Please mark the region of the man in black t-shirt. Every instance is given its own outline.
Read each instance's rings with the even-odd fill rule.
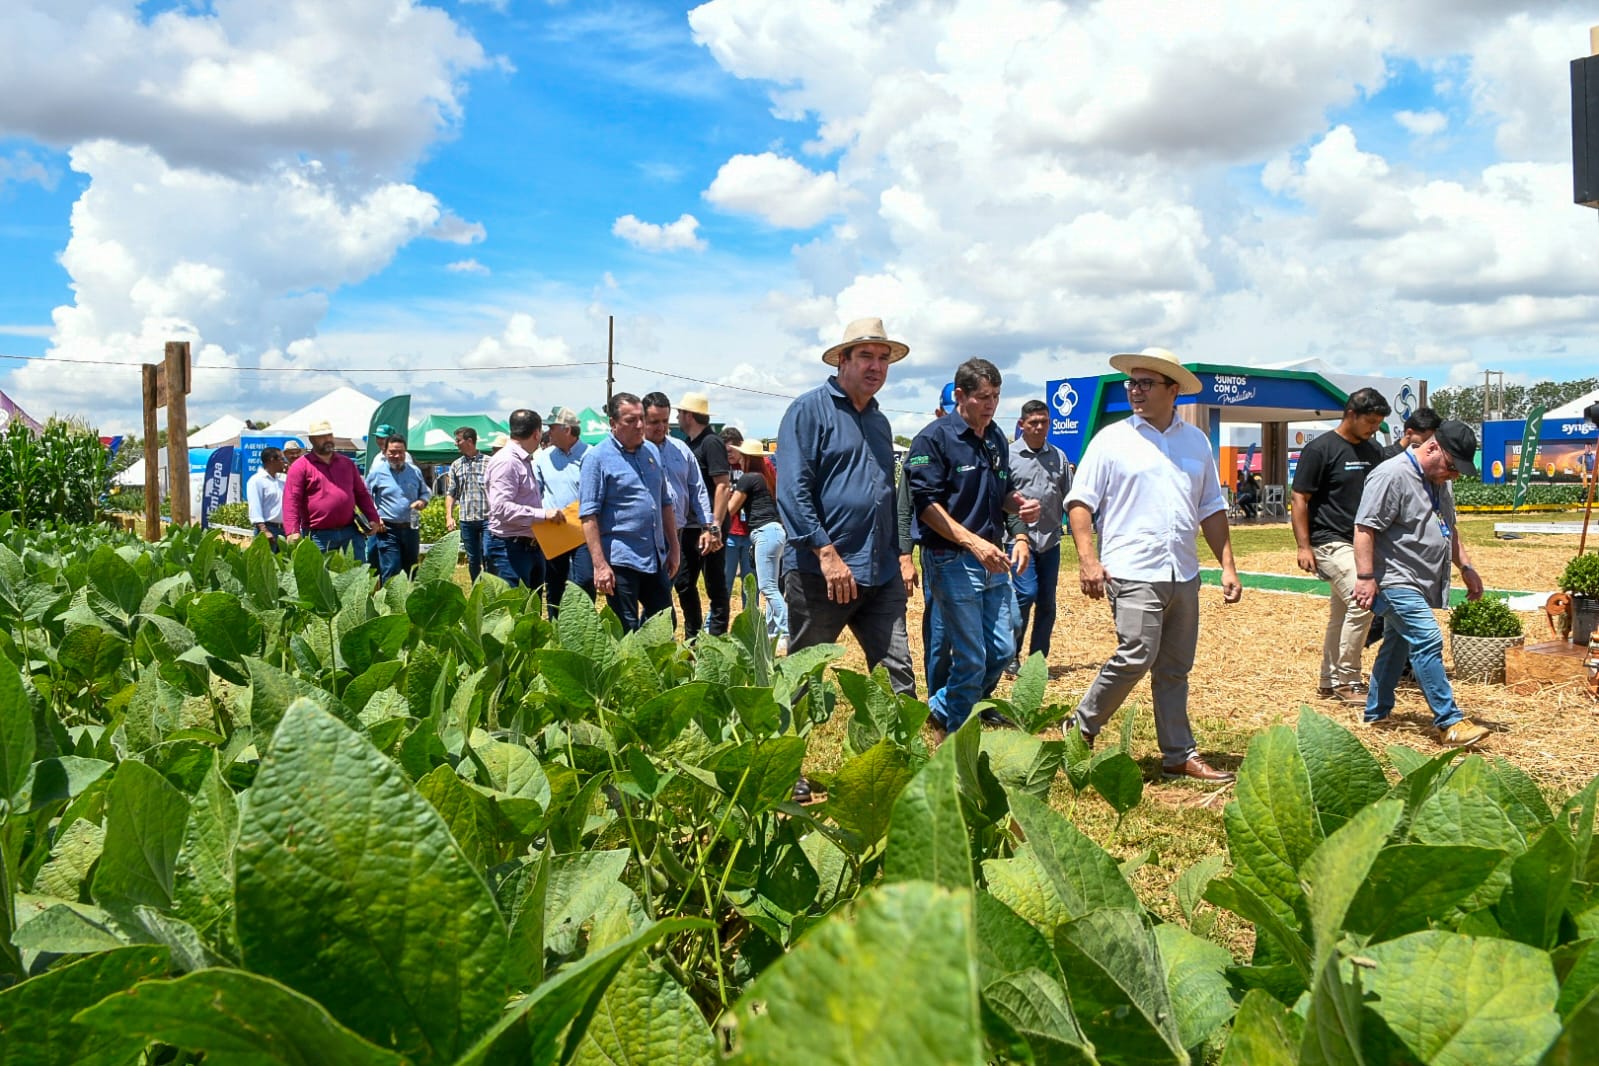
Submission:
[[[703,619],[704,628],[712,635],[726,634],[729,623],[729,584],[726,572],[724,546],[728,499],[731,493],[730,470],[724,440],[710,429],[709,401],[706,395],[691,392],[684,394],[678,406],[678,423],[699,465],[712,506],[712,524],[704,529],[687,527],[681,530],[682,561],[673,583],[683,612],[685,639],[693,639],[702,628],[702,609],[697,585],[702,573],[710,609]]]
[[[1405,419],[1402,436],[1382,449],[1382,458],[1385,460],[1401,453],[1407,449],[1420,445],[1433,437],[1442,420],[1434,409],[1423,406],[1415,409],[1410,416]]]
[[[1298,567],[1329,582],[1331,605],[1324,640],[1319,689],[1321,697],[1364,706],[1367,688],[1361,675],[1361,656],[1372,613],[1355,604],[1354,520],[1368,473],[1381,461],[1381,448],[1371,439],[1391,410],[1386,400],[1374,389],[1361,388],[1349,396],[1341,421],[1333,431],[1316,437],[1302,449],[1292,487],[1292,525],[1298,550]]]

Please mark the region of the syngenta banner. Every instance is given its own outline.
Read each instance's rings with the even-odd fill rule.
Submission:
[[[1091,408],[1100,379],[1097,375],[1047,382],[1046,395],[1051,417],[1049,440],[1060,448],[1074,465],[1080,461],[1081,454],[1085,446],[1092,413]]]

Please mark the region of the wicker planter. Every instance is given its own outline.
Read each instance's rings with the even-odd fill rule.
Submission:
[[[1456,679],[1503,684],[1505,680],[1505,653],[1508,648],[1523,645],[1525,637],[1521,636],[1504,637],[1471,636],[1451,632],[1451,649]]]

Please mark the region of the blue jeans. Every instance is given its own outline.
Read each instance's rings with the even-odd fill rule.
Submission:
[[[1027,569],[1019,573],[1012,572],[1017,602],[1015,637],[1019,657],[1031,613],[1036,608],[1036,620],[1026,655],[1041,651],[1048,658],[1051,637],[1057,614],[1057,597],[1061,552],[1059,543],[1045,552],[1032,552]]]
[[[488,535],[486,520],[458,521],[458,526],[462,547],[466,555],[470,579],[475,580],[485,567]]]
[[[932,598],[940,615],[950,652],[947,681],[929,696],[932,717],[947,730],[954,731],[967,719],[976,701],[993,688],[1016,650],[1012,614],[1013,594],[1008,571],[991,575],[969,551],[923,547],[931,574]]]
[[[535,541],[528,537],[507,538],[488,534],[485,556],[485,566],[488,571],[505,580],[514,587],[521,586],[536,588],[544,583],[544,559]]]
[[[770,522],[755,530],[751,536],[757,581],[760,591],[766,602],[766,616],[768,635],[776,640],[788,637],[788,622],[787,609],[780,586],[781,563],[786,543],[786,532],[780,522]]]
[[[616,590],[606,601],[621,622],[624,632],[635,631],[654,614],[671,610],[673,587],[663,568],[651,573],[623,566],[612,566]]]
[[[386,526],[383,533],[375,534],[373,538],[380,581],[384,583],[400,572],[413,573],[420,555],[420,534],[416,527]]]
[[[950,656],[943,622],[933,597],[933,575],[931,561],[927,549],[922,550],[922,587],[924,598],[922,633],[924,648],[924,668],[929,696],[946,684],[949,671]]]
[[[754,553],[753,534],[728,535],[724,546],[725,566],[731,600],[731,590],[739,590],[743,606],[743,576],[757,573]]]
[[[1434,714],[1434,726],[1442,731],[1465,717],[1454,699],[1442,660],[1443,637],[1432,609],[1418,590],[1404,586],[1380,589],[1372,605],[1372,615],[1384,619],[1384,637],[1370,674],[1365,721],[1370,722],[1386,718],[1393,710],[1395,689],[1408,656],[1418,684]]]
[[[340,528],[321,530],[309,530],[309,536],[323,553],[336,552],[346,547],[350,548],[355,558],[363,561],[367,559],[366,537],[357,530],[356,525],[352,524]]]

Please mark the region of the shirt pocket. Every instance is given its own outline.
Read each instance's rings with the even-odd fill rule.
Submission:
[[[1178,457],[1177,462],[1178,468],[1186,478],[1190,490],[1199,491],[1206,472],[1206,464],[1203,459],[1187,457]]]

